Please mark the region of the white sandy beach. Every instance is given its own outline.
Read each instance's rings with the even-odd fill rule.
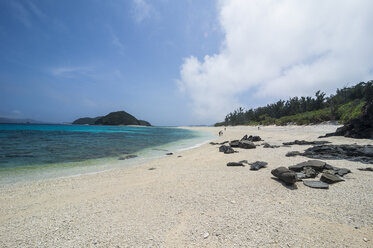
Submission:
[[[272,178],[270,171],[279,166],[289,166],[309,159],[304,157],[285,157],[287,151],[302,150],[310,146],[281,147],[274,149],[259,147],[250,150],[238,149],[239,153],[231,154],[220,153],[217,146],[207,144],[131,167],[87,175],[34,182],[0,188],[0,247],[272,247],[373,247],[373,173],[356,169],[370,165],[342,160],[325,160],[331,165],[350,169],[352,173],[345,176],[346,181],[332,185],[326,190],[308,188],[298,181],[297,187],[287,187]],[[334,131],[337,126],[327,125],[299,127],[263,127],[260,131],[255,127],[228,127],[223,136],[215,139],[219,142],[227,140],[239,139],[246,134],[257,135],[273,146],[297,139],[316,140],[318,136]],[[249,167],[227,167],[226,162],[245,160],[252,162],[259,160],[268,162],[268,167],[257,171],[250,171]],[[325,138],[334,144],[373,144],[372,140],[359,140],[340,137]],[[216,133],[223,128],[209,127],[193,128]]]

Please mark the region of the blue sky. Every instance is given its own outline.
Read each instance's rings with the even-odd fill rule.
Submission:
[[[185,58],[191,55],[200,56],[216,52],[220,44],[221,34],[216,17],[217,8],[214,1],[151,1],[151,5],[143,1],[49,1],[18,1],[0,1],[0,116],[15,117],[27,117],[46,121],[67,122],[83,116],[95,116],[118,110],[125,110],[139,118],[148,120],[157,125],[177,125],[194,123],[187,96],[179,91],[176,81],[179,77],[179,70]]]
[[[328,0],[322,2],[311,0],[262,1],[250,0],[186,0],[182,1],[160,0],[89,0],[67,1],[47,0],[0,0],[0,117],[31,118],[44,121],[59,122],[69,122],[79,117],[104,115],[112,111],[125,110],[138,118],[147,120],[156,125],[175,125],[208,124],[223,120],[225,115],[239,106],[249,108],[298,95],[313,95],[318,89],[329,94],[344,86],[373,79],[373,38],[371,30],[373,23],[373,1],[365,0],[348,1]]]

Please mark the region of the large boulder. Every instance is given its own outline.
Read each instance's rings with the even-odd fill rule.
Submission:
[[[255,149],[256,147],[256,145],[252,142],[247,140],[243,140],[239,142],[239,147],[245,149]]]
[[[352,119],[343,126],[337,129],[336,132],[327,134],[322,137],[335,136],[341,136],[353,138],[363,138],[372,139],[373,137],[373,101],[370,101],[370,102],[366,104],[362,113],[359,117]]]
[[[287,184],[294,184],[297,180],[297,176],[295,172],[288,169],[289,168],[283,167],[279,167],[271,171],[271,174],[276,177],[278,178]]]
[[[225,154],[230,154],[236,152],[229,146],[223,145],[219,147],[219,152],[223,152]]]

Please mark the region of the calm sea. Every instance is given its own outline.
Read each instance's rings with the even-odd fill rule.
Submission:
[[[213,138],[212,134],[177,128],[155,127],[100,126],[76,125],[15,125],[0,124],[0,184],[4,184],[30,180],[52,178],[62,176],[67,176],[104,170],[116,167],[121,167],[164,155],[168,152],[173,152],[193,146]],[[128,155],[137,155],[135,159],[118,160]]]

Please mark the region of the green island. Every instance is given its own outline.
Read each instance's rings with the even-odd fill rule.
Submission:
[[[146,126],[150,126],[152,125],[148,122],[143,120],[139,120],[132,115],[124,111],[119,111],[115,112],[111,112],[105,116],[100,116],[92,118],[88,117],[80,118],[71,123],[77,125],[137,125]]]

